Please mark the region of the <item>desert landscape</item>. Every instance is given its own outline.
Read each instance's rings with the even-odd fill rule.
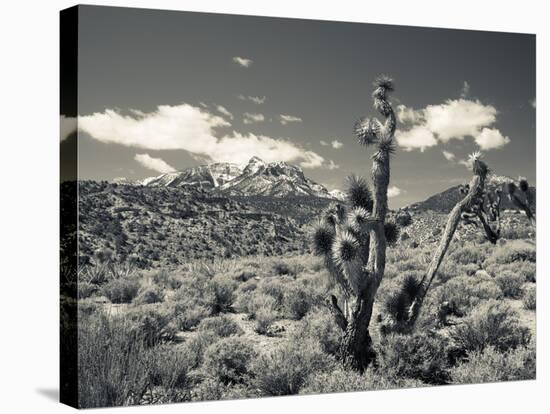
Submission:
[[[112,182],[79,181],[78,275],[67,272],[65,306],[74,306],[69,293],[76,291],[78,312],[79,395],[81,407],[95,407],[338,392],[531,379],[535,379],[535,311],[536,307],[535,190],[525,182],[489,173],[478,153],[471,158],[474,186],[456,186],[399,210],[387,210],[382,234],[388,250],[379,286],[367,284],[363,291],[375,290],[368,320],[358,321],[366,299],[358,285],[372,277],[367,264],[359,268],[355,264],[378,252],[369,248],[376,226],[374,216],[385,196],[372,190],[366,178],[350,177],[345,191],[332,193],[306,177],[299,167],[282,162],[266,163],[254,156],[244,169],[221,163],[202,166],[139,181],[119,180]],[[353,322],[367,330],[356,351],[350,351],[349,338]],[[425,277],[442,246],[446,249],[429,282]],[[363,144],[378,145],[379,154],[392,150],[377,139]],[[460,211],[453,230],[453,214],[464,200],[474,196]],[[67,207],[75,201],[66,182]],[[373,180],[378,187],[375,156]],[[68,240],[77,234],[67,229]],[[370,138],[358,132],[359,140]]]

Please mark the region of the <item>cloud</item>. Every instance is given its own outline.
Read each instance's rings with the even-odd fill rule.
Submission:
[[[156,171],[160,173],[168,173],[176,171],[173,167],[160,158],[154,158],[146,153],[141,154],[136,154],[134,158],[136,161],[146,168]]]
[[[341,167],[332,160],[329,160],[327,167],[329,170],[333,170],[338,169]]]
[[[464,99],[468,97],[470,90],[470,84],[466,81],[464,81],[463,84],[460,95],[461,98]]]
[[[263,114],[255,113],[248,113],[248,112],[243,114],[243,120],[244,124],[250,124],[260,122],[264,122],[265,118]]]
[[[327,142],[323,140],[320,140],[319,142],[321,146],[328,146],[331,145]]]
[[[230,119],[232,120],[234,117],[232,113],[227,110],[224,106],[219,105],[216,107],[217,111],[226,116]]]
[[[233,62],[237,64],[242,67],[248,68],[249,67],[253,64],[253,61],[250,59],[237,56],[236,56],[232,58]]]
[[[437,141],[432,131],[422,125],[418,125],[406,131],[397,130],[395,135],[398,145],[407,151],[411,151],[417,149],[423,152],[427,148],[437,145]]]
[[[451,152],[444,150],[442,150],[443,156],[449,161],[453,161],[455,158],[455,154]]]
[[[407,124],[411,124],[418,123],[422,118],[422,111],[417,111],[402,104],[396,106],[396,116],[399,122]]]
[[[396,197],[400,195],[402,191],[401,189],[395,186],[392,186],[388,188],[387,195],[390,198]]]
[[[292,122],[303,122],[303,121],[300,117],[289,115],[280,114],[280,121],[282,125],[285,125]]]
[[[257,96],[250,96],[238,95],[238,99],[246,101],[247,100],[259,105],[259,104],[263,104],[266,100],[266,97],[264,96],[261,97]]]
[[[77,121],[76,117],[66,117],[65,115],[61,115],[60,118],[60,140],[61,142],[68,138],[72,133],[76,132],[77,128]]]
[[[79,128],[98,141],[130,147],[152,150],[186,150],[192,157],[213,162],[231,162],[244,165],[255,155],[267,162],[282,161],[298,163],[305,168],[316,168],[324,165],[324,158],[312,151],[308,151],[287,139],[250,134],[244,134],[234,131],[222,135],[218,128],[230,126],[228,122],[219,116],[213,115],[201,108],[185,104],[174,106],[162,105],[150,113],[123,115],[109,108],[103,112],[79,117]]]
[[[331,143],[332,148],[337,149],[338,149],[342,148],[344,144],[341,142],[337,140],[333,140]]]
[[[441,141],[446,142],[452,139],[457,139],[461,140],[467,136],[475,136],[480,132],[481,128],[492,125],[496,120],[497,109],[490,105],[484,105],[478,101],[461,99],[457,100],[449,100],[440,105],[429,105],[424,110],[424,117],[426,125]]]
[[[500,148],[510,142],[510,138],[506,136],[503,136],[501,132],[497,129],[483,128],[481,132],[473,138],[475,141],[482,150],[487,150]]]
[[[406,125],[395,133],[399,145],[410,151],[416,148],[423,152],[427,147],[436,146],[439,142],[446,143],[452,140],[463,140],[467,137],[471,137],[481,149],[485,150],[499,148],[511,141],[508,137],[504,137],[500,131],[493,127],[497,118],[497,109],[491,105],[486,105],[477,100],[472,100],[462,98],[453,100],[450,99],[439,105],[429,105],[419,111],[402,105],[397,106],[396,115],[399,121]],[[470,88],[466,81],[464,89]]]

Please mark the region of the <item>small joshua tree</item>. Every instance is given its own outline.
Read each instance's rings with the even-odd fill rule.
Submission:
[[[393,90],[393,81],[384,75],[374,82],[374,107],[386,118],[383,123],[376,119],[363,118],[356,123],[355,132],[360,144],[367,146],[375,145],[377,149],[372,157],[372,193],[365,179],[353,176],[349,180],[347,195],[348,207],[338,204],[328,209],[312,231],[314,252],[324,257],[325,264],[333,281],[342,291],[342,306],[333,294],[330,299],[330,308],[338,325],[343,331],[340,347],[340,355],[344,365],[363,372],[375,357],[369,330],[375,297],[385,272],[386,248],[397,240],[398,233],[396,224],[387,220],[387,193],[390,176],[390,158],[395,150],[394,136],[396,125],[395,115],[386,95]],[[425,298],[451,242],[460,221],[476,225],[479,220],[487,238],[493,244],[500,238],[501,224],[500,217],[501,189],[491,193],[485,190],[485,181],[490,170],[481,158],[480,152],[471,155],[469,160],[474,175],[470,183],[462,188],[464,196],[451,211],[439,245],[424,277],[420,280],[410,277],[406,278],[402,287],[385,305],[390,320],[382,326],[387,330],[409,332],[413,329]],[[527,217],[534,223],[534,216],[531,210],[532,201],[527,182],[520,179],[521,198],[514,184],[507,184],[505,189],[511,201],[526,212]]]

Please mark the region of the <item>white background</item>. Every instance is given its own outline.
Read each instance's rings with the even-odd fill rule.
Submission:
[[[0,307],[0,396],[0,410],[7,413],[24,412],[67,412],[73,409],[57,404],[58,374],[58,157],[58,10],[74,5],[68,0],[28,1],[5,0],[0,11],[0,106]],[[302,397],[290,397],[230,402],[198,403],[147,408],[107,409],[103,412],[182,412],[190,413],[239,412],[331,412],[347,410],[422,413],[530,413],[548,412],[550,387],[547,352],[548,336],[544,326],[548,321],[544,302],[550,298],[545,278],[549,276],[548,245],[548,179],[549,147],[543,130],[544,98],[550,96],[543,69],[548,73],[550,50],[548,14],[544,1],[517,0],[513,2],[480,0],[430,1],[353,1],[321,2],[220,0],[182,1],[106,1],[87,3],[98,4],[303,18],[537,33],[537,178],[538,230],[537,320],[538,336],[537,380],[526,382],[389,391]]]

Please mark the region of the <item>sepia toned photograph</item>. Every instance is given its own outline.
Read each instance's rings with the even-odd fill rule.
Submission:
[[[61,210],[60,275],[61,402],[79,408],[144,405],[536,380],[536,35],[529,34],[95,6],[75,6],[60,13],[60,206]]]

